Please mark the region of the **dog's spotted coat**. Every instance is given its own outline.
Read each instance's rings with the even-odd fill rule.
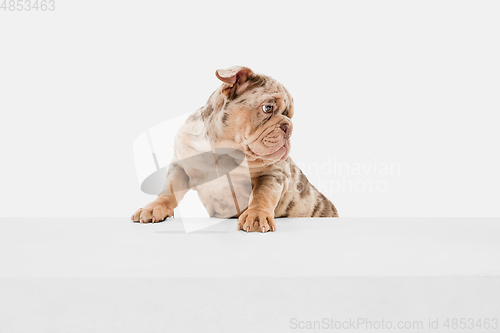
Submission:
[[[209,98],[206,105],[194,112],[177,133],[175,143],[175,156],[169,170],[164,190],[156,200],[135,212],[131,220],[138,222],[157,222],[173,216],[173,211],[189,188],[195,189],[211,217],[238,217],[238,229],[263,232],[276,230],[275,217],[338,217],[337,211],[334,205],[310,183],[305,175],[294,163],[289,156],[290,148],[290,138],[293,127],[291,120],[294,113],[293,99],[285,87],[270,77],[256,73],[245,67],[232,67],[227,69],[216,71],[216,75],[223,83]],[[185,164],[178,162],[217,148],[232,148],[239,152],[244,152],[245,160],[230,173],[233,181],[231,185],[222,177],[209,183],[202,182],[208,171],[226,166],[230,169],[236,166],[234,156],[229,155],[214,155],[214,159],[205,159]],[[236,213],[233,206],[239,203],[245,203]],[[233,197],[228,199],[227,191],[232,191]]]

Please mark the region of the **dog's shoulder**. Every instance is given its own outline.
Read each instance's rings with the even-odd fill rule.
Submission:
[[[204,122],[202,119],[201,113],[202,109],[198,109],[190,115],[177,131],[174,142],[174,149],[178,158],[184,158],[212,150],[210,144],[207,134],[207,130]]]

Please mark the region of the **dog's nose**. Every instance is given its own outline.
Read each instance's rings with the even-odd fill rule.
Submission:
[[[284,123],[280,125],[281,130],[284,132],[287,137],[289,136],[290,132],[290,126],[288,124]]]

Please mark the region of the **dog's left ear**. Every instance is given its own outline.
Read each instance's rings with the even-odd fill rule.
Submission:
[[[238,95],[245,91],[248,86],[247,78],[254,74],[252,70],[246,67],[240,66],[235,66],[225,69],[220,69],[216,71],[216,77],[226,84],[222,91],[228,98],[233,99]]]

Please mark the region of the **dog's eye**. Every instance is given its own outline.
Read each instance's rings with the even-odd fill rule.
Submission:
[[[263,104],[262,109],[265,113],[271,113],[273,110],[273,106],[271,105],[264,105]]]

